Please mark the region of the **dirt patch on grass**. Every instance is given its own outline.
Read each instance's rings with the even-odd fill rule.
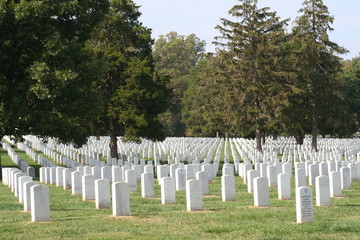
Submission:
[[[206,195],[202,197],[205,198],[218,198],[222,196],[214,195]]]
[[[139,218],[135,216],[130,216],[132,215],[128,216],[115,216],[111,215],[106,218],[121,219],[125,219],[132,220],[139,219]]]
[[[199,213],[210,213],[215,211],[209,210],[197,210],[195,211],[186,211],[189,213],[196,213],[194,214]]]

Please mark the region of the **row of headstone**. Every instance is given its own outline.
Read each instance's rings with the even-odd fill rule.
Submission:
[[[41,222],[50,220],[50,209],[49,194],[49,190],[48,186],[39,184],[38,182],[33,181],[33,177],[27,175],[27,174],[16,168],[3,168],[2,171],[3,179],[3,183],[11,188],[11,190],[18,199],[20,204],[21,202],[24,206],[24,211],[31,211],[31,220],[34,222]]]

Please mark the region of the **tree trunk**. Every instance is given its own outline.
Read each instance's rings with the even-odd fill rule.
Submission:
[[[3,181],[2,172],[2,165],[1,156],[1,152],[0,155],[0,180]],[[0,142],[2,140],[3,136],[0,136]],[[2,148],[2,143],[0,143],[0,148]]]
[[[111,158],[115,158],[118,159],[117,144],[117,131],[116,126],[113,119],[111,117],[109,120],[109,129],[110,141],[109,145],[110,149]]]
[[[256,129],[256,149],[261,152],[263,152],[262,149],[262,141],[261,143],[262,138],[261,131],[258,129]]]
[[[266,141],[265,131],[264,133],[263,131],[262,136],[262,144],[264,145]]]
[[[225,131],[225,140],[229,139],[228,138],[228,131]]]
[[[298,134],[294,134],[296,135],[294,136],[297,144],[302,145],[303,145],[304,135],[305,134],[299,133]]]
[[[275,133],[273,135],[273,140],[277,141],[276,140],[278,139],[278,135],[279,134]]]
[[[314,149],[317,153],[317,134],[318,136],[317,122],[315,118],[316,117],[313,117],[312,126],[312,141],[311,146],[313,151]]]

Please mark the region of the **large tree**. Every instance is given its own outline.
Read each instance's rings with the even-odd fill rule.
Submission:
[[[202,59],[192,71],[189,77],[189,88],[184,92],[183,104],[184,106],[182,111],[184,123],[185,123],[187,136],[221,136],[228,137],[234,134],[239,134],[238,113],[238,104],[235,97],[240,94],[236,88],[234,90],[231,80],[232,72],[232,66],[227,65],[223,58],[222,54],[209,54]]]
[[[151,30],[143,26],[139,19],[141,14],[138,9],[139,7],[130,0],[111,0],[110,12],[106,17],[97,27],[93,33],[92,39],[88,43],[88,48],[94,51],[95,58],[102,67],[102,78],[96,82],[94,87],[101,98],[102,106],[102,113],[96,125],[106,129],[110,136],[110,145],[111,157],[118,158],[117,145],[117,136],[124,136],[125,140],[139,141],[141,136],[154,140],[163,140],[165,136],[162,126],[158,119],[158,114],[167,110],[169,94],[164,78],[159,77],[155,72],[152,54],[152,48]]]
[[[257,0],[240,0],[241,4],[233,7],[228,13],[236,20],[221,19],[222,25],[216,26],[222,35],[216,38],[217,44],[224,47],[226,61],[229,66],[233,66],[234,73],[226,80],[232,82],[232,92],[236,89],[239,93],[236,99],[238,106],[241,128],[256,132],[256,148],[262,152],[261,139],[270,126],[275,125],[271,122],[277,121],[276,116],[285,97],[287,92],[285,82],[286,78],[281,65],[284,52],[285,38],[285,28],[287,20],[281,21],[275,12],[271,12],[268,7],[258,9]]]
[[[108,8],[108,0],[80,1],[22,1],[8,0],[0,2],[0,138],[5,135],[12,135],[18,138],[25,134],[34,134],[44,137],[55,137],[64,142],[73,142],[79,145],[85,143],[88,135],[88,122],[96,113],[96,99],[92,93],[91,83],[97,76],[97,66],[88,61],[88,52],[84,51],[85,41],[90,38],[90,33],[95,25],[101,20]]]
[[[334,19],[329,13],[328,8],[324,5],[322,0],[305,0],[303,4],[303,8],[299,10],[302,15],[298,17],[293,28],[292,39],[292,44],[295,48],[295,56],[293,59],[293,67],[298,76],[295,78],[294,85],[301,90],[297,97],[293,99],[293,105],[299,106],[299,98],[301,101],[302,109],[297,116],[293,115],[292,121],[296,122],[298,127],[298,131],[307,132],[308,128],[311,127],[312,141],[312,149],[317,150],[317,137],[320,123],[325,123],[324,120],[337,113],[333,111],[333,106],[337,104],[338,95],[337,91],[341,85],[338,78],[341,67],[340,58],[335,55],[346,52],[346,50],[330,40],[328,33],[333,30],[331,27]]]
[[[193,69],[201,58],[205,50],[205,41],[201,41],[194,33],[187,36],[178,34],[175,32],[171,32],[165,35],[161,35],[157,41],[155,42],[153,54],[156,65],[156,68],[159,73],[170,78],[169,79],[168,88],[172,90],[172,97],[170,107],[168,111],[161,115],[161,119],[165,126],[167,131],[167,134],[171,136],[184,136],[185,132],[185,127],[182,119],[181,110],[183,108],[182,99],[185,91],[188,87],[188,79],[190,71]]]

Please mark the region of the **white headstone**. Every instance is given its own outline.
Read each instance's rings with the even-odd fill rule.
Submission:
[[[202,181],[198,180],[191,179],[186,182],[186,199],[187,211],[194,211],[201,210],[203,209],[202,190],[201,182]]]
[[[126,216],[130,215],[130,198],[129,187],[128,183],[124,182],[116,182],[112,184],[112,211],[114,216]]]
[[[56,168],[58,167],[50,167],[50,179],[49,184],[56,185]]]
[[[95,179],[101,179],[101,167],[99,166],[93,166],[92,169],[91,174],[94,175]]]
[[[75,171],[71,173],[71,179],[72,193],[73,195],[82,194],[82,172],[79,171]]]
[[[276,167],[275,166],[269,165],[267,168],[267,174],[269,185],[269,187],[276,187],[278,183],[277,184],[277,180]]]
[[[295,170],[295,188],[299,187],[306,186],[306,178],[305,169],[300,168]]]
[[[331,173],[330,171],[329,179],[330,193],[330,197],[338,197],[342,196],[341,183],[341,174],[339,172],[333,171]]]
[[[207,172],[203,171],[200,171],[196,173],[196,179],[199,180],[200,180],[202,192],[203,195],[205,196],[209,194],[209,184]]]
[[[282,173],[278,175],[278,199],[291,199],[291,192],[290,181],[290,177],[289,175],[285,173]],[[299,170],[304,172],[304,169],[297,169],[299,172]]]
[[[247,171],[252,170],[252,165],[249,163],[245,163],[242,168],[243,168],[243,175],[242,173],[243,177],[243,183],[246,184],[248,183],[247,178]]]
[[[267,178],[267,170],[268,164],[266,163],[261,163],[260,166],[260,177],[264,177]]]
[[[68,168],[64,168],[63,171],[63,189],[71,189],[71,177],[72,169]]]
[[[136,174],[134,170],[130,170],[130,169],[125,171],[125,183],[126,181],[129,185],[129,191],[132,192],[137,192],[137,183]]]
[[[144,168],[144,173],[149,173],[154,174],[154,170],[152,165],[145,165]]]
[[[141,174],[141,189],[142,197],[145,198],[154,198],[154,175],[151,173],[145,173]]]
[[[50,212],[49,191],[49,187],[45,185],[35,185],[30,188],[31,208],[31,220],[34,222],[50,221]]]
[[[322,175],[328,176],[328,163],[326,162],[321,162],[319,165],[319,176],[324,176]]]
[[[121,167],[113,165],[112,168],[112,180],[113,184],[115,182],[122,181],[123,177],[122,179],[122,171]]]
[[[269,195],[268,178],[260,177],[253,179],[254,183],[254,206],[259,207],[269,206]]]
[[[111,170],[111,166],[104,166],[102,167],[101,168],[101,178],[104,179],[112,180]]]
[[[175,190],[175,179],[170,177],[163,177],[161,180],[161,203],[164,204],[172,204],[176,203]]]
[[[252,193],[254,192],[253,181],[255,178],[259,177],[259,173],[258,170],[249,170],[247,173],[247,177],[248,183],[247,185],[248,193]]]
[[[84,201],[87,200],[95,200],[95,177],[92,175],[83,175],[82,178],[82,198]]]
[[[62,167],[56,167],[56,186],[59,187],[63,187],[63,172],[64,168]]]
[[[16,172],[14,175],[13,180],[14,178],[13,182],[14,186],[14,195],[17,197],[19,197],[19,178],[23,176],[27,176],[26,174],[20,171],[21,172]]]
[[[95,200],[96,208],[99,209],[105,209],[110,208],[110,181],[107,179],[98,179],[96,180],[95,181]]]
[[[45,183],[45,179],[46,169],[45,167],[40,167],[39,172],[39,179],[40,183]]]
[[[309,180],[309,184],[310,186],[314,186],[315,184],[315,179],[318,175],[319,173],[318,166],[315,164],[310,164],[308,168],[309,168],[308,174]]]
[[[341,177],[341,186],[342,190],[347,189],[351,189],[351,181],[350,172],[350,168],[346,167],[344,167],[340,169]]]
[[[236,200],[235,181],[235,177],[232,175],[225,175],[221,177],[221,181],[222,197],[222,201],[234,201]]]
[[[39,183],[37,182],[32,181],[30,182],[25,182],[23,186],[23,193],[24,211],[31,211],[31,196],[30,189],[32,186],[39,185]]]
[[[329,206],[330,204],[330,194],[329,183],[329,179],[327,176],[323,175],[324,176],[320,176],[316,177],[315,181],[316,193],[316,205],[319,206]]]
[[[18,180],[19,193],[18,195],[19,199],[19,203],[23,203],[24,201],[24,183],[28,182],[33,181],[33,178],[29,176],[21,176]]]
[[[309,187],[304,186],[296,189],[296,209],[297,223],[313,222],[314,220],[313,207],[312,193],[312,189]]]
[[[176,189],[176,191],[185,191],[186,189],[186,170],[183,168],[179,168],[175,170]]]

